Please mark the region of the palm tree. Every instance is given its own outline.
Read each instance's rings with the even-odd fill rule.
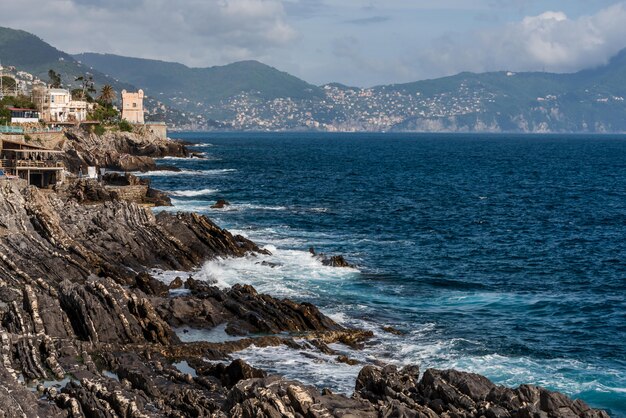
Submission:
[[[99,99],[103,102],[108,105],[112,104],[113,100],[116,98],[116,94],[112,87],[112,86],[107,84],[102,87],[101,92]]]

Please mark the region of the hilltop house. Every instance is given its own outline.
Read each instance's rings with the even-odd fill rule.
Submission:
[[[141,89],[134,93],[128,92],[125,90],[122,91],[122,119],[135,124],[144,124],[144,109],[143,105],[144,93]]]
[[[55,184],[63,180],[64,167],[63,163],[55,160],[53,157],[63,151],[52,150],[27,144],[19,140],[7,139],[0,139],[0,169],[3,175],[15,176],[27,181],[29,185],[33,185],[42,188],[46,188]]]
[[[57,123],[80,122],[87,119],[87,114],[89,109],[89,105],[86,101],[72,100],[71,92],[67,89],[49,88],[42,86],[35,86],[32,92],[33,101],[36,105],[40,113],[43,120],[50,123]]]

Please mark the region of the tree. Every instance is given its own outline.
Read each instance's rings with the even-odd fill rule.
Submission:
[[[89,93],[96,93],[95,84],[93,79],[93,75],[91,73],[87,73],[77,77],[75,77],[75,81],[80,81],[81,83],[82,96],[82,100],[89,96]]]
[[[112,87],[112,86],[107,84],[102,87],[100,96],[99,97],[100,101],[107,105],[111,105],[113,101],[116,97],[116,94]]]
[[[73,100],[84,100],[91,103],[94,101],[92,96],[88,94],[85,94],[82,88],[76,88],[71,90],[72,101]]]
[[[61,74],[57,73],[52,69],[51,68],[48,72],[49,80],[50,80],[50,84],[52,88],[61,88],[62,84]]]

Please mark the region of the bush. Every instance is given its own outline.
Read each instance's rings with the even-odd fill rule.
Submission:
[[[88,115],[88,119],[93,120],[99,121],[105,124],[112,124],[116,123],[119,119],[119,113],[116,109],[109,105],[98,104]]]
[[[103,136],[106,131],[106,130],[103,125],[98,124],[93,126],[93,132],[97,135],[101,136],[102,134]]]
[[[121,120],[118,124],[120,131],[125,132],[132,132],[133,130],[133,125],[127,121],[125,120]]]

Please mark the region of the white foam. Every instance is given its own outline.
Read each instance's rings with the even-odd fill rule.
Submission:
[[[222,208],[212,208],[212,210],[224,212],[235,211],[255,210],[258,211],[285,211],[289,209],[284,206],[256,205],[258,204],[238,204],[232,203],[228,205],[226,205]]]
[[[337,361],[336,357],[313,351],[304,352],[299,350],[294,350],[284,346],[260,348],[253,346],[236,354],[236,358],[240,358],[254,366],[261,367],[271,373],[276,373],[284,376],[288,379],[303,380],[318,387],[326,387],[341,393],[349,394],[353,391],[355,378],[363,365],[348,365]]]
[[[215,189],[202,189],[200,190],[185,190],[171,191],[167,193],[171,195],[171,196],[186,197],[195,197],[209,195],[219,192],[219,190]]]
[[[166,157],[156,158],[155,157],[155,161],[166,160],[174,161],[187,160],[191,160],[195,158],[196,157],[182,157],[168,156],[164,156]]]
[[[206,175],[219,175],[237,171],[234,169],[211,169],[209,170],[183,170],[177,171],[163,170],[159,170],[143,172],[133,172],[133,174],[139,177],[160,177],[173,176]]]
[[[253,285],[259,292],[271,294],[276,297],[314,297],[325,291],[332,290],[326,283],[354,279],[359,272],[355,269],[324,266],[320,260],[305,251],[278,249],[272,245],[265,246],[273,255],[251,255],[241,258],[235,258],[217,259],[207,262],[194,277],[201,280],[215,281],[220,287],[230,287],[235,284],[240,283]]]

